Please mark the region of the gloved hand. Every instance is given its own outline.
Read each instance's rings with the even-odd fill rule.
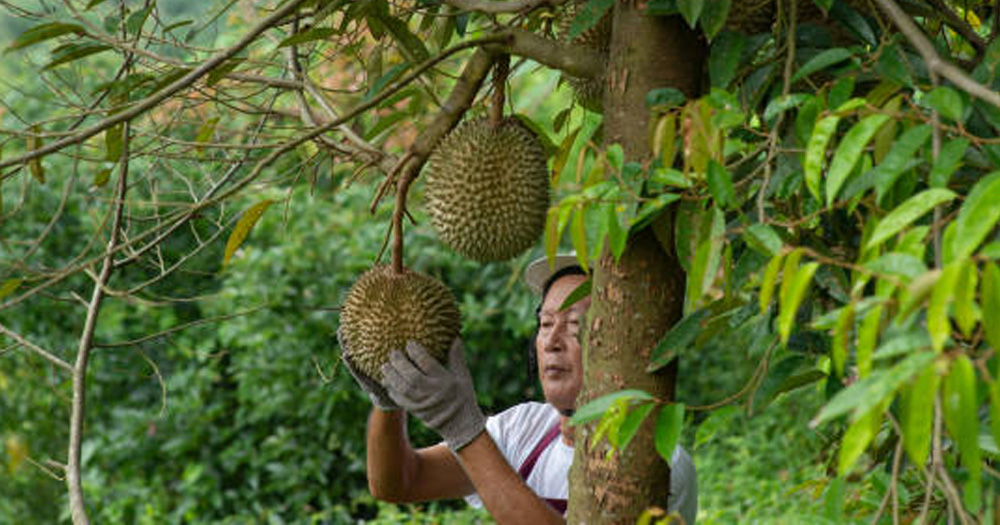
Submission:
[[[338,342],[341,348],[341,360],[358,384],[368,395],[372,403],[378,408],[384,411],[390,411],[399,410],[400,408],[392,399],[384,387],[376,381],[356,368],[349,358],[348,351],[341,333],[340,328],[338,328],[337,333]]]
[[[457,337],[449,352],[447,367],[438,362],[420,345],[412,341],[407,344],[406,353],[395,351],[390,354],[389,362],[382,366],[382,372],[387,391],[398,404],[440,434],[451,450],[456,452],[470,442],[484,430],[486,419],[478,405],[471,377],[464,359],[462,342]]]

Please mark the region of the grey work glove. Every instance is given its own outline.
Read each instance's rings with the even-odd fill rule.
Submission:
[[[356,368],[351,361],[348,355],[348,349],[338,327],[337,334],[338,342],[341,348],[341,359],[343,363],[358,384],[368,395],[374,406],[384,411],[393,411],[401,408],[396,404],[382,385]]]
[[[457,337],[449,352],[447,368],[428,353],[424,347],[412,341],[407,344],[406,353],[399,351],[392,352],[388,362],[382,368],[383,379],[390,396],[404,409],[420,419],[424,424],[438,432],[452,451],[457,452],[484,431],[486,419],[478,405],[471,377],[465,362],[462,341]]]

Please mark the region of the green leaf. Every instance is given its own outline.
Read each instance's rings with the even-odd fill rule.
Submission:
[[[682,106],[686,101],[687,97],[683,92],[676,88],[670,87],[664,88],[656,88],[649,91],[644,98],[647,109],[666,110],[670,108]]]
[[[77,24],[54,22],[48,22],[32,27],[22,33],[6,48],[5,52],[23,48],[57,37],[72,33],[79,35],[85,35],[83,27]]]
[[[770,305],[777,279],[783,263],[784,255],[780,253],[771,258],[762,277],[762,281],[759,296],[759,304],[761,312],[764,313]]]
[[[1000,352],[1000,268],[992,261],[984,264],[981,286],[981,306],[983,321],[983,325],[987,341],[995,352]]]
[[[712,313],[706,309],[699,309],[685,317],[673,326],[662,338],[652,352],[649,364],[646,371],[650,373],[656,371],[667,364],[683,349],[692,343],[703,328],[703,321]]]
[[[243,243],[264,212],[274,201],[267,199],[252,206],[243,213],[229,237],[224,251],[223,266],[227,264],[236,251]]]
[[[927,328],[931,338],[933,348],[938,352],[942,351],[951,331],[951,326],[948,315],[949,307],[953,300],[958,276],[962,263],[952,263],[943,269],[940,277],[935,284],[927,310]]]
[[[638,406],[629,412],[625,419],[619,427],[618,436],[618,447],[622,450],[626,449],[636,434],[642,423],[656,406],[652,401]]]
[[[94,187],[102,187],[109,181],[112,169],[102,169],[96,172],[94,177],[93,184]]]
[[[978,321],[979,312],[976,307],[976,293],[978,286],[978,270],[973,260],[966,260],[961,266],[956,283],[954,293],[954,302],[953,313],[956,323],[963,334],[967,338],[971,337],[973,329]]]
[[[206,78],[205,82],[207,86],[213,86],[231,73],[245,61],[245,58],[235,58],[229,60],[212,70]]]
[[[865,250],[870,250],[904,229],[936,206],[954,199],[957,195],[952,191],[941,188],[931,188],[913,196],[897,207],[881,220],[865,246]]]
[[[588,278],[581,283],[567,296],[559,307],[559,311],[565,310],[590,295],[592,287],[592,279]]]
[[[5,280],[0,287],[0,300],[14,293],[20,286],[23,282],[23,279],[17,278]]]
[[[123,150],[123,124],[119,124],[107,129],[104,134],[105,142],[105,160],[109,161],[116,162],[121,158]]]
[[[41,68],[42,71],[48,70],[67,63],[99,53],[113,49],[110,45],[88,43],[82,44],[70,44],[59,48],[53,52],[51,61]]]
[[[878,275],[885,275],[903,277],[908,281],[916,278],[924,274],[928,269],[925,263],[919,258],[906,253],[892,252],[880,256],[879,258],[864,263],[863,266]]]
[[[822,201],[820,193],[820,184],[823,163],[826,155],[826,149],[840,121],[840,117],[836,115],[830,115],[817,122],[810,137],[806,150],[804,162],[804,175],[808,189],[818,201]]]
[[[980,451],[978,442],[979,426],[977,413],[978,409],[975,371],[971,360],[963,354],[958,356],[952,363],[950,372],[944,381],[943,394],[944,415],[945,423],[949,433],[957,443],[962,461],[970,476],[965,485],[964,502],[970,511],[978,513],[981,497],[981,474]]]
[[[844,48],[833,48],[824,51],[816,55],[806,62],[792,77],[791,82],[794,83],[803,78],[811,74],[848,59],[853,56],[851,52]]]
[[[955,232],[952,238],[952,248],[951,252],[954,259],[964,259],[970,257],[996,225],[1000,217],[1000,172],[995,172],[980,180],[971,190],[962,206],[955,223]]]
[[[326,40],[338,33],[335,29],[327,27],[314,27],[305,31],[294,34],[280,41],[277,47],[281,48],[290,46],[299,45],[318,40]]]
[[[931,442],[931,435],[934,413],[934,401],[938,391],[940,381],[935,364],[931,364],[923,369],[912,382],[901,390],[900,420],[904,449],[915,465],[924,465],[929,453]]]
[[[882,198],[908,166],[911,160],[932,135],[932,128],[928,125],[921,125],[909,129],[896,139],[887,155],[875,169],[875,185],[877,201],[881,202]]]
[[[940,86],[927,93],[921,101],[932,109],[937,111],[944,117],[956,122],[961,122],[964,110],[962,97],[957,91],[949,87],[944,86]]]
[[[598,24],[601,19],[614,4],[614,0],[591,0],[583,5],[574,19],[571,24],[567,39],[571,40],[575,39]]]
[[[126,31],[131,34],[138,34],[141,30],[146,20],[154,7],[153,5],[148,5],[148,6],[129,15],[126,21]]]
[[[654,434],[655,447],[662,459],[670,464],[675,449],[682,431],[685,411],[685,405],[678,403],[664,405],[657,418]]]
[[[850,348],[850,338],[854,324],[855,316],[855,309],[856,305],[853,301],[842,309],[835,328],[831,348],[831,352],[834,369],[837,377],[843,377],[845,365]]]
[[[826,199],[828,206],[834,202],[838,193],[860,159],[865,148],[880,127],[888,121],[889,117],[881,114],[875,114],[864,118],[849,130],[841,141],[831,162],[826,183]]]
[[[645,391],[634,389],[626,389],[601,396],[587,403],[578,409],[569,421],[571,425],[578,425],[587,423],[602,417],[607,410],[618,400],[624,400],[629,402],[644,401],[653,401],[654,397]]]
[[[989,404],[990,424],[991,434],[994,439],[994,442],[1000,444],[1000,382],[995,380],[989,384]]]
[[[394,81],[410,68],[410,63],[401,63],[390,68],[387,72],[377,79],[370,86],[364,97],[365,101],[370,100],[380,93]]]
[[[736,76],[747,41],[747,37],[738,32],[724,31],[712,43],[708,61],[709,74],[712,87],[726,89]]]
[[[828,12],[832,6],[834,0],[813,0],[813,3],[817,6],[821,8],[824,12]]]
[[[890,368],[876,370],[869,377],[862,379],[839,391],[821,410],[815,419],[811,423],[812,427],[854,411],[854,420],[865,415],[872,409],[888,399],[897,389],[908,381],[936,358],[936,354],[932,352],[919,352],[910,355]]]
[[[870,375],[874,355],[875,345],[877,344],[881,323],[883,308],[883,304],[875,304],[864,316],[858,331],[856,354],[856,358],[859,377],[863,378]]]
[[[721,165],[714,160],[709,160],[707,172],[707,181],[710,193],[719,207],[724,209],[731,207],[734,203],[734,189],[732,180],[726,168]]]
[[[419,63],[426,61],[431,56],[421,39],[411,31],[405,22],[401,19],[393,16],[384,15],[379,17],[380,21],[400,47],[403,54],[410,62]]]
[[[742,237],[744,241],[749,247],[762,254],[768,256],[773,256],[779,253],[783,245],[783,241],[776,231],[770,225],[759,223],[748,226],[744,232]]]
[[[847,429],[842,439],[838,456],[838,476],[844,476],[849,473],[864,451],[873,440],[879,429],[882,419],[881,411],[873,410],[866,415],[851,423]]]
[[[952,176],[961,165],[966,151],[969,147],[970,141],[961,137],[950,141],[943,145],[929,176],[929,185],[932,187],[945,187]]]
[[[676,0],[677,8],[682,16],[691,28],[694,28],[698,21],[704,6],[704,0]]]
[[[706,37],[710,41],[719,33],[724,26],[730,11],[731,5],[731,0],[712,0],[704,7],[700,17],[700,22]]]
[[[725,230],[725,221],[723,212],[718,208],[713,206],[709,211],[711,218],[711,228],[700,240],[691,264],[691,269],[688,275],[685,311],[688,312],[693,310],[711,286],[716,276],[721,260],[721,251],[724,240]]]
[[[790,255],[786,260],[779,307],[778,328],[783,345],[788,342],[798,309],[804,299],[812,278],[819,266],[817,262],[811,262],[797,269],[797,260],[795,260],[796,267],[790,266],[789,262],[794,259]],[[786,290],[786,282],[790,284]],[[795,270],[793,276],[790,270]]]

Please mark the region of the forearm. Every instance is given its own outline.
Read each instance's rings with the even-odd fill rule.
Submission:
[[[564,519],[529,488],[507,462],[487,432],[483,432],[471,442],[456,453],[466,474],[471,481],[492,517],[501,525],[510,524],[530,523],[536,525],[565,523]]]
[[[388,501],[407,501],[417,465],[417,455],[409,441],[406,431],[406,417],[404,412],[400,410],[387,412],[377,408],[373,408],[369,421],[367,432],[367,471],[370,491],[376,498]]]

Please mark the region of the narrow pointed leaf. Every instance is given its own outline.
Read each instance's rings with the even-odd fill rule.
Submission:
[[[770,305],[773,295],[776,282],[784,260],[784,255],[780,253],[771,258],[763,274],[759,296],[759,305],[762,313],[766,311]]]
[[[223,266],[227,264],[236,251],[243,243],[264,212],[274,201],[267,199],[256,204],[246,210],[238,221],[233,231],[228,238],[224,253]]]
[[[1000,172],[996,172],[979,181],[973,188],[963,204],[955,223],[955,232],[952,238],[952,255],[954,259],[964,259],[972,255],[986,237],[994,229],[1000,217]]]
[[[822,201],[820,190],[820,184],[823,164],[826,154],[826,149],[840,121],[840,117],[836,115],[830,115],[817,122],[809,139],[803,164],[804,176],[808,189],[817,201]]]
[[[953,263],[945,268],[935,284],[927,310],[927,329],[930,334],[933,348],[938,352],[942,351],[951,331],[951,325],[948,314],[950,306],[954,298],[957,279],[961,268],[961,264]]]
[[[987,341],[995,352],[1000,352],[1000,268],[992,261],[984,265],[981,287],[980,297],[983,320],[983,325]]]
[[[911,197],[896,208],[880,221],[874,232],[864,248],[868,251],[899,232],[930,211],[936,206],[954,199],[957,195],[948,189],[933,188],[921,192]]]
[[[953,361],[951,369],[944,382],[943,394],[945,423],[951,438],[957,442],[962,462],[970,475],[965,485],[964,502],[971,512],[977,512],[980,505],[981,475],[980,451],[978,442],[979,428],[976,382],[974,367],[970,359],[963,354]]]
[[[940,380],[935,366],[932,364],[919,373],[912,383],[903,388],[900,399],[901,401],[900,414],[904,449],[913,463],[917,465],[924,465],[929,454],[931,443],[931,435],[934,413],[934,401],[938,391]]]
[[[851,423],[842,438],[838,458],[838,476],[844,476],[849,473],[861,455],[873,440],[878,431],[882,418],[882,413],[878,410],[873,410],[866,415]]]
[[[778,321],[779,334],[781,335],[782,343],[787,344],[790,335],[794,324],[797,311],[805,296],[811,282],[812,278],[819,266],[817,262],[810,262],[798,269],[792,280],[792,285],[787,295],[783,294]],[[786,275],[785,279],[789,279]]]
[[[876,114],[864,118],[849,130],[841,141],[831,162],[826,184],[826,201],[829,206],[834,202],[838,193],[860,159],[865,148],[879,128],[890,118],[886,115]]]

